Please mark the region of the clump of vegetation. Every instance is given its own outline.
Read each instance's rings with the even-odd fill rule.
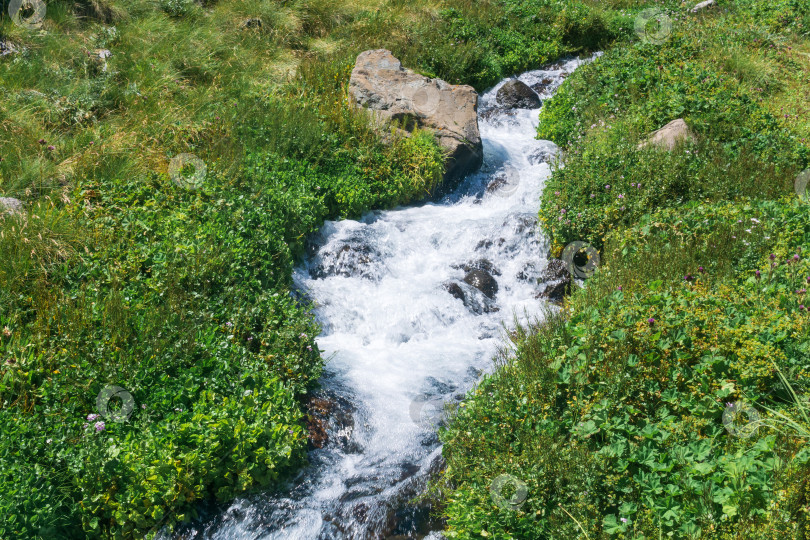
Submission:
[[[449,538],[805,538],[807,531],[807,428],[810,334],[807,330],[810,233],[806,204],[793,193],[795,176],[808,166],[808,118],[792,107],[809,79],[806,6],[797,2],[723,1],[718,9],[696,16],[672,10],[672,35],[661,45],[624,41],[572,75],[540,114],[539,137],[558,141],[566,155],[546,184],[540,216],[557,255],[569,241],[587,241],[601,249],[601,268],[563,307],[538,324],[516,329],[497,369],[474,390],[442,436],[447,469],[436,487],[444,499]],[[652,131],[677,118],[684,118],[696,137],[671,151],[637,146]],[[511,475],[505,492],[495,478]]]

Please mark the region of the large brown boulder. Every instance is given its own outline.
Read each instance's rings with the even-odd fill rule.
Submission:
[[[483,151],[478,125],[477,111],[478,95],[472,87],[467,85],[452,85],[440,79],[427,78],[401,66],[401,62],[385,49],[363,51],[358,57],[350,78],[349,92],[357,105],[374,111],[377,118],[385,122],[395,121],[401,123],[405,130],[412,131],[417,127],[433,131],[440,146],[448,152],[442,188],[449,189],[465,174],[475,171],[483,162]]]
[[[694,140],[694,136],[685,121],[681,119],[676,119],[654,132],[644,141],[638,145],[638,150],[650,145],[657,146],[672,151],[678,143]]]

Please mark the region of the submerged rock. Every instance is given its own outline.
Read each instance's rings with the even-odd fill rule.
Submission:
[[[353,407],[348,400],[327,392],[321,392],[310,397],[305,405],[307,411],[306,422],[309,435],[309,441],[312,448],[320,449],[330,444],[338,445],[345,451],[357,451],[351,437],[354,428]]]
[[[481,291],[468,283],[464,282],[449,281],[443,284],[444,289],[449,292],[452,296],[462,301],[465,307],[471,312],[478,315],[495,312],[499,311],[492,298],[488,297]]]
[[[481,291],[486,296],[491,299],[494,299],[498,291],[498,282],[487,272],[480,269],[470,269],[466,274],[464,278],[464,282]]]
[[[381,254],[362,237],[352,237],[332,245],[324,246],[313,259],[313,264],[310,268],[310,276],[316,279],[321,279],[332,276],[354,277],[358,276],[374,280],[380,278],[380,264]]]
[[[543,94],[554,81],[552,78],[547,77],[538,82],[533,84],[529,87],[538,94]]]
[[[440,146],[449,153],[445,166],[444,182],[439,192],[451,188],[455,182],[465,175],[478,169],[483,161],[483,148],[478,126],[477,108],[478,104],[478,95],[472,87],[467,85],[452,85],[440,79],[432,79],[402,67],[401,62],[385,49],[363,51],[357,58],[349,83],[349,93],[357,105],[372,110],[382,122],[400,122],[406,131],[412,131],[417,127],[433,131]]]
[[[561,303],[565,295],[570,293],[571,287],[571,276],[565,262],[559,259],[552,259],[541,275],[539,282],[545,284],[545,289],[536,296],[538,298],[543,298],[556,303]]]
[[[535,109],[540,107],[542,102],[538,95],[527,85],[521,81],[515,79],[509,81],[500,88],[496,95],[496,101],[500,107],[510,109]]]
[[[550,141],[538,141],[538,147],[530,153],[528,154],[527,159],[529,163],[534,165],[542,163],[550,163],[559,151],[559,147],[554,143]]]
[[[484,258],[481,258],[476,260],[468,262],[458,266],[453,266],[456,268],[460,268],[467,272],[474,270],[482,270],[490,274],[500,276],[501,274],[500,270],[488,259]]]

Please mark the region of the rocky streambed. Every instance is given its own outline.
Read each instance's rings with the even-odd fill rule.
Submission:
[[[551,142],[535,140],[539,106],[582,61],[575,59],[504,81],[482,95],[473,108],[480,136],[481,168],[461,179],[456,188],[439,200],[405,208],[369,213],[359,220],[327,222],[310,242],[309,256],[295,272],[296,285],[316,304],[315,314],[324,328],[317,341],[328,360],[321,387],[307,405],[311,440],[310,464],[278,492],[255,493],[221,507],[205,509],[204,518],[178,533],[181,538],[246,539],[440,538],[441,524],[431,520],[428,506],[410,503],[441,465],[441,448],[436,432],[445,413],[460,404],[464,395],[492,365],[492,358],[503,341],[503,331],[518,320],[540,318],[549,299],[559,299],[567,287],[565,267],[547,260],[548,246],[535,225],[539,199],[557,149]],[[408,110],[415,122],[429,124],[427,105],[444,101],[430,93],[435,85],[439,96],[459,94],[464,112],[469,112],[469,90],[449,90],[427,79],[394,96],[388,105],[368,87],[362,95],[377,111]],[[450,144],[473,144],[459,152],[457,162],[475,168],[475,141],[449,134]],[[395,70],[402,69],[381,53],[377,59]]]

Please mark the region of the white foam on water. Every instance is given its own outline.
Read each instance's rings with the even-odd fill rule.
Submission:
[[[538,277],[546,266],[548,246],[535,227],[541,192],[550,172],[549,164],[529,161],[537,149],[555,150],[552,142],[535,140],[539,110],[521,110],[489,115],[503,81],[480,97],[479,110],[485,160],[480,172],[467,178],[455,193],[440,202],[367,214],[363,219],[324,223],[317,253],[295,270],[295,284],[313,300],[323,331],[316,341],[329,359],[322,386],[348,399],[355,407],[351,449],[330,446],[310,453],[312,464],[292,481],[283,495],[265,493],[237,499],[221,513],[195,529],[202,537],[227,540],[262,539],[377,538],[391,528],[391,519],[412,494],[414,482],[423,482],[441,450],[431,423],[419,419],[435,414],[436,402],[456,403],[492,365],[492,358],[503,341],[503,325],[512,326],[515,316],[522,320],[541,317],[543,301],[536,299]],[[480,306],[488,302],[499,310],[476,314],[446,290],[445,283],[462,283],[466,271],[458,266],[484,258],[497,269],[498,292],[493,302],[477,296]],[[530,85],[547,80],[541,98],[547,98],[582,61],[576,59],[561,63],[557,68],[527,72],[518,78]],[[344,248],[362,260],[351,276],[316,273],[316,266]],[[506,186],[489,194],[483,187],[505,171],[511,179]],[[424,398],[433,402],[419,407]],[[441,538],[435,531],[428,538]]]

